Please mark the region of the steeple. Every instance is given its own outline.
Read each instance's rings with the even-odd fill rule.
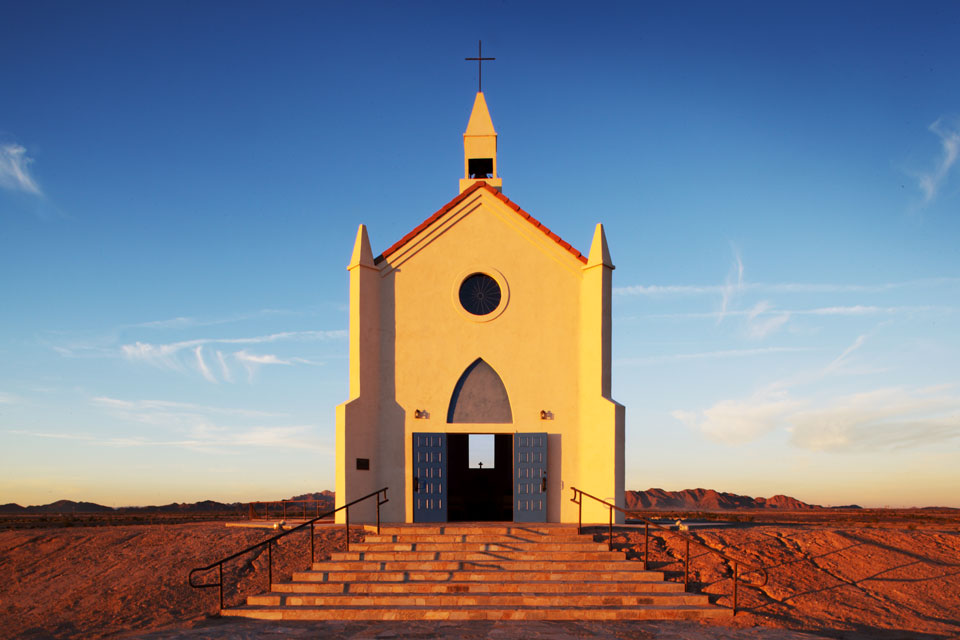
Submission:
[[[491,186],[500,189],[503,184],[497,173],[497,137],[483,93],[478,91],[464,136],[464,178],[460,180],[460,189],[461,193],[479,181],[485,182]]]

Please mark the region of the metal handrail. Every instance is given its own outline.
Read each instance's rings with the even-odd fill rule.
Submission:
[[[192,569],[188,576],[188,584],[194,588],[210,588],[219,587],[219,607],[221,612],[224,608],[223,591],[223,564],[265,545],[268,553],[268,590],[272,588],[272,543],[281,538],[309,526],[311,543],[311,563],[315,562],[315,531],[314,526],[317,521],[346,509],[345,529],[346,548],[349,552],[349,507],[376,496],[377,533],[380,534],[380,506],[388,501],[387,494],[388,486],[369,494],[316,517],[289,530],[269,538],[231,555],[214,562],[207,566]],[[194,574],[211,570],[218,567],[219,576],[217,583],[194,584]]]
[[[738,592],[738,584],[742,579],[739,571],[741,563],[747,571],[743,573],[760,573],[764,577],[761,583],[744,582],[745,586],[756,588],[761,588],[768,583],[768,574],[766,568],[753,566],[731,557],[686,534],[663,526],[640,515],[635,511],[629,511],[576,488],[572,487],[574,495],[571,501],[578,505],[578,533],[582,533],[582,498],[586,496],[608,507],[608,550],[613,551],[613,511],[616,510],[635,519],[641,520],[645,525],[645,535],[643,559],[644,565],[644,570],[648,570],[649,548],[649,529],[651,525],[655,527],[680,536],[686,540],[684,566],[684,590],[688,590],[689,578],[690,544],[691,542],[732,563],[733,567],[733,615],[737,614]]]
[[[311,511],[313,511],[316,517],[320,517],[320,506],[330,501],[328,500],[306,499],[300,500],[260,501],[248,503],[248,519],[252,520],[261,519],[271,519],[270,509],[275,508],[282,511],[281,518],[286,519],[289,517],[301,517],[305,520],[308,516],[307,506],[312,505]],[[288,505],[302,505],[301,513],[294,514],[288,513]],[[263,507],[263,515],[258,514],[257,509]]]

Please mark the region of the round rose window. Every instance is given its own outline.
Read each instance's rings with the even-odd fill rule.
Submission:
[[[482,316],[491,313],[500,305],[501,297],[501,289],[496,280],[488,275],[481,273],[474,273],[466,278],[462,283],[459,290],[459,300],[464,309],[473,315]]]

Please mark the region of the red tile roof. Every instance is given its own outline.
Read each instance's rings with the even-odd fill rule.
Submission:
[[[587,257],[582,254],[515,203],[510,200],[498,190],[483,182],[478,182],[457,196],[386,250],[374,260],[375,264],[380,264],[389,256],[414,238],[476,191],[484,188],[549,237],[583,263],[587,264]]]

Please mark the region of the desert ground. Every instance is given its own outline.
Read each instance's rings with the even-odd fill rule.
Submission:
[[[880,639],[960,638],[960,516],[879,518],[874,514],[831,514],[827,517],[739,517],[742,522],[691,529],[697,539],[746,563],[768,567],[769,580],[763,588],[740,587],[740,613],[732,619],[703,625],[695,622],[617,623],[288,623],[220,619],[216,615],[217,589],[195,590],[186,585],[188,572],[274,534],[262,529],[227,528],[223,522],[152,524],[61,525],[0,530],[0,638],[148,638],[155,640],[214,638],[358,638],[449,637],[478,638],[630,638],[798,640],[808,638]],[[695,544],[691,548],[691,587],[711,594],[720,606],[730,606],[732,567]],[[249,555],[225,569],[227,605],[266,589],[266,555]],[[651,566],[682,580],[684,544],[670,532],[651,536]],[[274,553],[275,581],[305,567],[309,556],[308,536],[298,533],[285,538]],[[617,528],[613,544],[640,562],[644,541],[643,528]],[[319,527],[315,547],[318,560],[343,547],[343,528]]]

